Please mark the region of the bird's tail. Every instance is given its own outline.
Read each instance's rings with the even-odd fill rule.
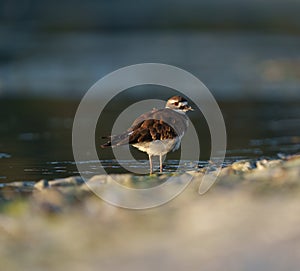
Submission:
[[[102,148],[112,147],[110,146],[112,146],[111,141],[110,139],[109,141],[99,146]],[[111,137],[109,137],[102,137],[102,139],[107,139]]]
[[[116,135],[105,137],[101,137],[104,139],[110,139],[107,142],[101,145],[101,148],[113,147],[123,145],[125,145],[129,143],[129,134],[127,133],[125,133],[120,135]]]

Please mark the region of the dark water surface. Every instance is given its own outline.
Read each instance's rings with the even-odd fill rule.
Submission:
[[[72,123],[79,101],[73,100],[25,99],[1,99],[0,104],[1,111],[0,120],[0,182],[23,181],[36,181],[44,178],[49,179],[78,175],[72,152]],[[300,102],[270,103],[237,101],[235,102],[223,102],[219,103],[226,123],[228,139],[228,148],[226,158],[226,162],[247,158],[277,157],[278,153],[287,154],[292,154],[300,151]],[[206,164],[209,157],[210,147],[209,132],[204,124],[201,128],[196,125],[201,147],[200,167]],[[127,172],[114,160],[111,150],[103,150],[99,149],[98,155],[108,173]],[[113,118],[111,116],[119,114],[117,110],[104,112],[103,119],[107,121],[97,128],[95,143],[99,146],[102,142],[99,136],[109,133],[110,126]],[[177,169],[180,150],[167,156],[166,171],[173,171]],[[146,155],[134,150],[133,155],[138,159],[144,161],[142,166],[148,167]],[[91,173],[97,173],[96,161],[82,161],[89,164]],[[198,112],[190,114],[190,119],[195,122],[200,117]],[[128,166],[133,168],[140,165],[133,161],[124,161]],[[192,169],[188,160],[181,170]]]
[[[216,31],[162,31],[96,32],[37,32],[15,28],[11,29],[3,27],[0,31],[0,36],[7,37],[0,40],[0,96],[5,95],[34,95],[48,97],[75,97],[80,98],[92,84],[107,74],[122,67],[139,63],[155,62],[174,65],[191,73],[204,82],[216,98],[229,100],[236,99],[291,100],[300,98],[299,84],[300,72],[299,50],[300,44],[300,37],[296,35],[279,34],[250,31],[224,32]]]

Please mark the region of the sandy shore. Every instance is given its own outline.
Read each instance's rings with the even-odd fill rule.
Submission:
[[[145,210],[130,210],[113,206],[103,201],[88,189],[87,185],[78,177],[49,181],[43,180],[36,184],[30,183],[13,183],[2,186],[0,190],[1,207],[0,222],[0,270],[151,270],[155,269],[166,270],[298,270],[300,250],[300,156],[292,156],[276,160],[244,161],[237,162],[223,169],[217,182],[205,195],[199,195],[198,190],[204,171],[187,172],[185,176],[193,176],[192,181],[182,193],[169,202],[158,207]],[[142,188],[163,182],[170,175],[142,176],[124,175],[116,176],[123,185]],[[89,182],[96,189],[105,189],[109,181],[107,176],[96,176]]]

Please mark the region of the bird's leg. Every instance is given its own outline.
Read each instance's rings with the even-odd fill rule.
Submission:
[[[150,174],[154,173],[153,172],[152,158],[152,157],[149,153],[149,158],[150,170]]]
[[[162,163],[162,155],[161,153],[159,157],[160,163],[160,173],[162,173],[162,168],[163,170]]]

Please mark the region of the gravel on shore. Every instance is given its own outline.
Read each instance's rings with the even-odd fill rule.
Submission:
[[[0,270],[154,270],[297,270],[299,266],[300,237],[300,156],[294,155],[275,160],[245,160],[236,162],[222,169],[217,182],[203,196],[197,193],[205,170],[186,172],[183,178],[193,176],[192,180],[185,190],[172,200],[158,207],[145,210],[130,210],[113,206],[100,199],[89,189],[105,189],[112,176],[106,175],[95,176],[85,183],[79,176],[55,180],[42,180],[36,183],[9,183],[0,187]],[[149,176],[136,176],[129,174],[118,174],[113,176],[119,183],[128,187],[147,188],[163,183],[173,174],[160,174]]]

